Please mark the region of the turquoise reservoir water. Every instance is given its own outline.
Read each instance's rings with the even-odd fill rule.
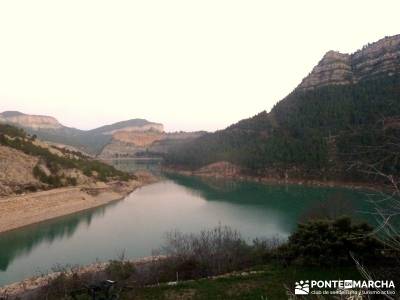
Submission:
[[[106,260],[116,258],[124,251],[127,257],[134,258],[151,255],[153,249],[158,248],[162,242],[164,232],[171,230],[178,229],[184,232],[196,232],[219,224],[228,225],[240,231],[250,242],[254,237],[288,236],[296,227],[298,221],[316,213],[339,214],[345,212],[360,218],[365,218],[364,212],[366,203],[364,194],[346,189],[266,185],[248,182],[206,180],[176,176],[170,176],[157,183],[140,188],[122,200],[108,205],[23,228],[0,235],[0,286],[5,284],[50,271],[57,265],[87,264],[99,260]]]

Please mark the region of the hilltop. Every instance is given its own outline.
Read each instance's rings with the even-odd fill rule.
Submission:
[[[261,112],[255,116],[238,122],[225,129],[198,138],[191,142],[176,148],[166,155],[166,162],[175,168],[195,170],[212,163],[226,161],[240,167],[243,174],[287,181],[320,180],[369,181],[374,180],[356,170],[353,166],[361,164],[369,165],[375,161],[377,170],[399,173],[400,167],[396,154],[399,150],[396,143],[389,143],[399,136],[400,104],[400,35],[394,35],[368,45],[352,54],[345,54],[329,51],[312,71],[293,92],[276,104],[270,112]]]
[[[299,90],[306,90],[318,88],[323,86],[336,85],[344,85],[355,84],[364,80],[369,80],[383,76],[392,76],[400,72],[400,34],[394,36],[386,37],[374,43],[366,45],[361,49],[351,54],[342,53],[335,51],[331,51],[327,52],[318,64],[312,71],[301,83],[297,88]]]

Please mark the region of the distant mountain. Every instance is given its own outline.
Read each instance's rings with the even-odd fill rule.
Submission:
[[[107,159],[124,158],[147,157],[161,157],[171,149],[179,145],[181,145],[205,134],[206,133],[201,131],[197,132],[182,132],[168,133],[157,131],[152,128],[150,130],[144,131],[117,131],[112,136],[112,140],[106,145],[104,147],[99,155],[100,158]]]
[[[152,130],[160,132],[165,131],[162,124],[150,122],[144,119],[132,119],[130,120],[123,121],[108,125],[102,126],[92,130],[88,131],[92,134],[112,134],[118,131],[143,131]]]
[[[24,114],[20,112],[16,111],[4,111],[6,112],[0,113],[0,117],[9,118],[20,116],[23,116]]]
[[[16,111],[6,111],[0,114],[0,119],[4,122],[15,124],[24,127],[35,129],[58,129],[64,127],[54,118],[49,116],[35,115],[29,115]]]
[[[291,178],[337,179],[349,178],[357,181],[362,175],[348,172],[350,166],[362,162],[374,164],[381,169],[390,170],[400,173],[400,162],[394,150],[385,148],[389,140],[400,136],[400,50],[400,34],[382,39],[366,46],[352,54],[343,54],[332,51],[328,52],[311,72],[292,93],[277,103],[269,113],[264,111],[251,118],[240,121],[223,130],[204,135],[169,152],[166,156],[166,162],[171,165],[192,169],[196,169],[209,164],[221,161],[228,161],[242,167],[243,172],[286,179]]]
[[[57,144],[61,144],[69,146],[94,156],[98,156],[103,159],[118,158],[123,157],[127,158],[154,156],[159,157],[162,153],[166,153],[172,147],[203,135],[206,132],[188,132],[165,133],[162,124],[158,123],[150,122],[144,119],[133,119],[110,124],[86,131],[64,126],[54,118],[49,116],[35,115],[30,115],[15,111],[6,111],[0,114],[0,122],[16,126],[22,128],[31,135],[35,135],[43,140]]]
[[[36,135],[43,140],[55,143],[63,144],[72,146],[82,151],[95,155],[99,154],[101,151],[112,139],[113,134],[120,131],[144,131],[153,130],[163,132],[163,124],[153,123],[143,119],[133,119],[104,126],[91,130],[85,131],[65,126],[58,122],[55,118],[50,116],[34,115],[25,114],[17,111],[6,111],[0,114],[0,122],[10,124],[22,128],[32,135]]]

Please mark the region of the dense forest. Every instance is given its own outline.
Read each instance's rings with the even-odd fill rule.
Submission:
[[[270,113],[262,112],[251,118],[243,120],[223,130],[205,135],[191,142],[174,149],[165,158],[167,164],[191,169],[195,169],[217,161],[228,161],[240,166],[248,173],[263,175],[270,170],[282,170],[303,177],[348,177],[363,176],[354,172],[348,172],[354,164],[377,164],[375,167],[396,172],[400,171],[400,165],[396,149],[397,143],[393,143],[400,135],[400,75],[369,79],[350,85],[332,85],[304,91],[296,90],[275,105]]]

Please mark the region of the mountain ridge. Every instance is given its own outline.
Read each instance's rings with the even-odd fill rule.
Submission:
[[[17,124],[23,127],[30,127],[34,129],[56,129],[64,126],[55,118],[51,116],[41,115],[35,115],[25,114],[18,111],[5,111],[0,114],[0,121]]]
[[[86,130],[80,129],[73,127],[69,127],[62,124],[53,116],[32,114],[27,114],[17,111],[5,111],[0,113],[0,121],[3,120],[3,122],[15,123],[17,125],[34,128],[40,128],[40,120],[50,120],[55,124],[59,125],[57,128],[61,127],[68,128],[83,132],[85,132],[111,134],[110,131],[117,129],[121,130],[125,127],[134,126],[138,126],[138,127],[149,124],[154,124],[158,126],[163,126],[162,124],[149,121],[145,119],[137,118],[130,119],[109,124],[100,126],[93,129]],[[34,121],[37,120],[37,124],[30,125],[32,124],[20,122],[20,118],[30,118]]]
[[[57,119],[51,116],[26,114],[18,111],[5,111],[0,114],[0,123],[4,123],[23,128],[30,134],[35,135],[44,140],[51,142],[75,147],[85,152],[93,154],[98,154],[111,140],[114,133],[125,130],[130,131],[145,131],[150,130],[163,131],[163,124],[151,122],[144,119],[131,119],[106,125],[90,130],[83,130],[62,125]]]
[[[121,157],[125,157],[133,158],[140,154],[141,158],[143,155],[158,156],[168,151],[171,146],[183,143],[188,140],[201,136],[205,132],[182,132],[168,133],[164,132],[163,124],[149,121],[145,119],[137,118],[118,122],[102,126],[89,130],[83,130],[65,126],[61,124],[58,120],[50,116],[25,114],[17,111],[6,111],[0,114],[0,123],[5,123],[22,128],[32,135],[36,135],[41,139],[55,144],[69,146],[102,159],[113,159]]]

